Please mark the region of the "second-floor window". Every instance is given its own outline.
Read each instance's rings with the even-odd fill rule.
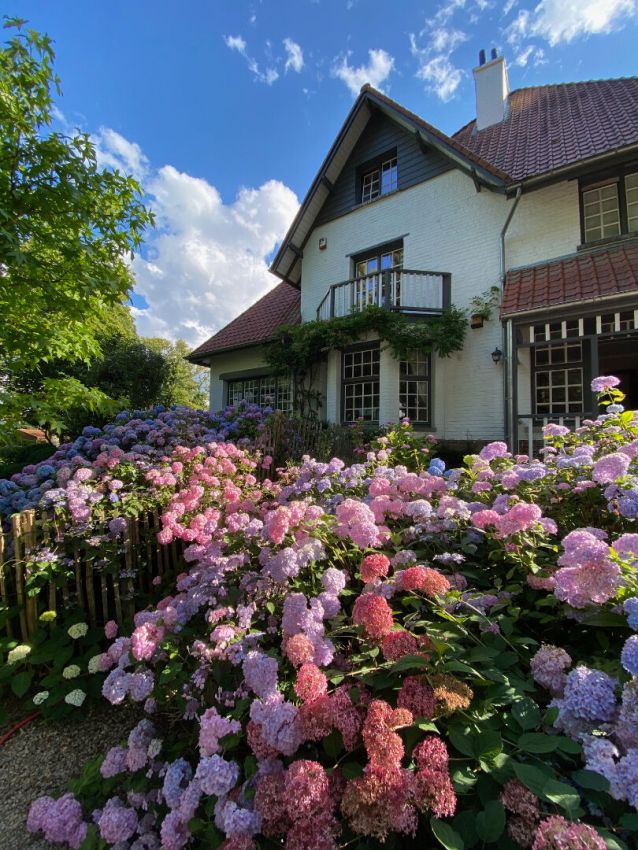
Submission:
[[[583,243],[590,243],[638,231],[638,169],[633,165],[633,170],[627,169],[625,172],[593,184],[583,185],[581,193],[582,203]]]
[[[398,187],[398,181],[397,160],[396,156],[390,156],[368,170],[363,172],[361,180],[361,203],[366,203],[380,196],[396,191]]]

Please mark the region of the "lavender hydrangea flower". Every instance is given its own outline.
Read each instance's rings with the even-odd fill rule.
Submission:
[[[111,844],[128,841],[136,831],[138,823],[136,812],[131,808],[125,806],[119,798],[114,797],[108,800],[98,821],[98,827],[102,838]]]
[[[621,662],[624,668],[633,676],[638,676],[638,635],[632,635],[624,644],[621,654]]]
[[[616,702],[615,689],[617,682],[604,672],[579,665],[567,675],[564,691],[563,704],[575,717],[593,722],[608,722],[613,719],[616,709]]]
[[[217,754],[207,758],[202,758],[196,770],[195,777],[199,782],[201,789],[205,794],[219,797],[225,795],[236,785],[239,774],[239,769],[237,763],[227,761]]]

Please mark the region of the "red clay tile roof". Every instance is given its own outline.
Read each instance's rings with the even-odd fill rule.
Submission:
[[[528,311],[633,292],[638,292],[638,241],[633,241],[611,247],[583,252],[554,260],[550,262],[509,271],[506,276],[504,293],[501,309],[501,317]]]
[[[283,281],[245,311],[191,353],[188,359],[192,361],[200,361],[210,354],[263,343],[273,338],[275,331],[280,325],[298,323],[300,319],[300,293],[298,289]]]
[[[603,154],[638,143],[638,77],[570,83],[518,89],[509,94],[509,115],[503,122],[478,131],[474,120],[454,134],[453,139],[493,166],[507,173],[513,182],[536,176]]]

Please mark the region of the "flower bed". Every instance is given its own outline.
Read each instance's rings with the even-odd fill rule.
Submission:
[[[115,707],[129,700],[142,703],[148,715],[122,745],[107,752],[63,798],[37,800],[27,827],[66,847],[138,850],[221,847],[225,850],[405,847],[531,847],[535,850],[626,849],[638,825],[638,605],[638,534],[632,533],[638,510],[638,419],[622,410],[616,379],[596,379],[609,414],[574,433],[549,425],[543,461],[511,456],[503,443],[491,443],[461,469],[445,473],[441,463],[412,450],[408,427],[380,439],[361,464],[307,461],[275,482],[256,480],[257,460],[230,442],[175,448],[168,460],[148,470],[147,479],[164,507],[160,541],[184,540],[189,568],[157,605],[138,612],[131,635],[119,637],[91,663],[105,674],[103,694]]]

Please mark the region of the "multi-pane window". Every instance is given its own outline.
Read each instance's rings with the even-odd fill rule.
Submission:
[[[634,173],[626,176],[625,181],[625,189],[627,209],[628,232],[638,231],[638,172]]]
[[[345,351],[342,356],[342,403],[343,411],[342,418],[344,422],[353,422],[359,419],[378,423],[379,415],[379,387],[380,353],[378,344]]]
[[[400,414],[401,418],[407,416],[413,423],[430,424],[430,373],[431,365],[430,354],[418,352],[412,354],[409,358],[400,361],[400,373],[399,392]]]
[[[355,260],[354,266],[355,274],[355,298],[357,309],[361,309],[367,305],[383,306],[386,302],[385,281],[380,279],[377,273],[389,270],[393,271],[389,279],[390,290],[387,296],[393,306],[400,306],[400,270],[403,264],[403,247],[392,248],[370,256]]]
[[[270,407],[274,409],[286,412],[292,412],[292,384],[289,378],[269,376],[262,376],[237,380],[231,380],[227,382],[227,404],[234,405],[244,401],[257,404],[263,408]]]
[[[596,185],[583,186],[582,196],[583,242],[588,243],[625,234],[638,232],[638,171],[630,171],[631,167]]]
[[[620,208],[618,194],[618,186],[617,181],[606,185],[583,191],[583,210],[585,243],[621,234]]]
[[[363,174],[361,188],[361,202],[366,203],[380,196],[395,191],[398,187],[397,157],[391,157],[383,162],[375,168]]]
[[[584,402],[583,355],[583,343],[579,342],[557,343],[534,347],[535,371],[535,413],[540,415],[547,414],[562,414],[582,411]]]

